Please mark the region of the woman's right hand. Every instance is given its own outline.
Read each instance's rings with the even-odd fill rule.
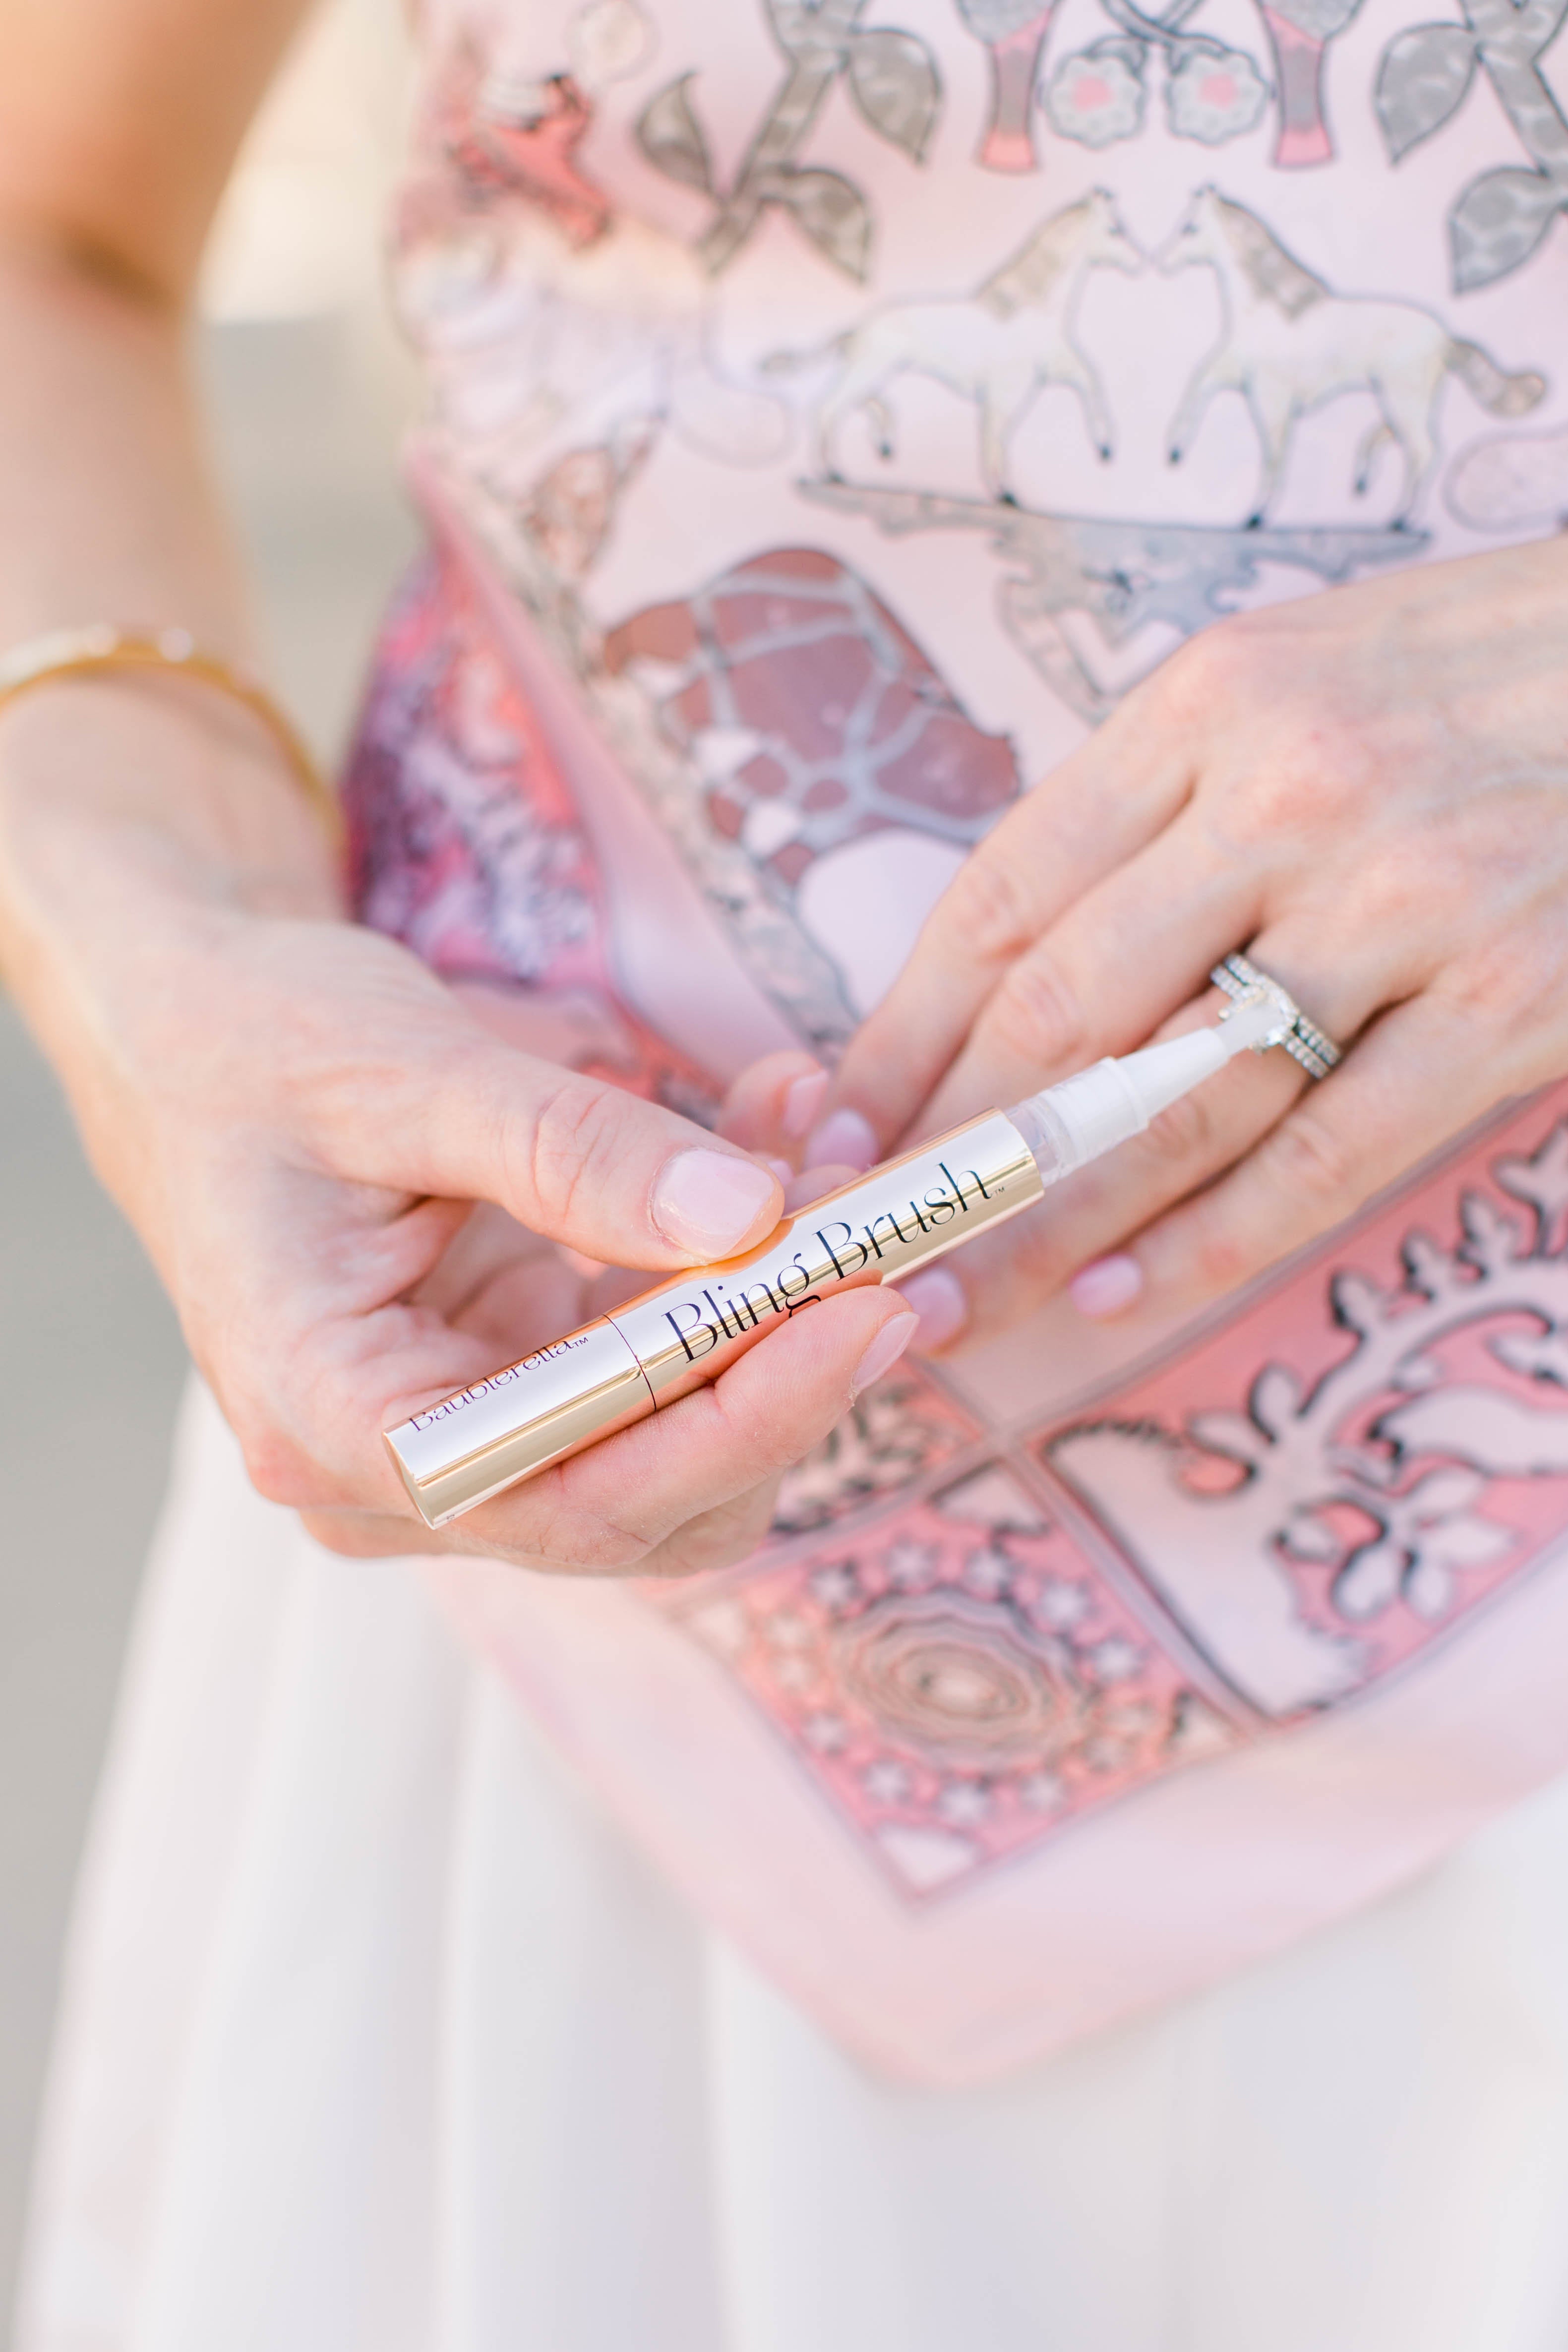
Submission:
[[[560,1572],[676,1571],[721,1564],[751,1549],[765,1528],[778,1475],[824,1437],[857,1391],[891,1361],[915,1324],[895,1294],[860,1290],[786,1325],[707,1389],[432,1534],[413,1510],[380,1438],[384,1428],[594,1313],[587,1283],[549,1244],[618,1266],[668,1270],[728,1255],[766,1234],[783,1209],[777,1177],[741,1150],[665,1110],[505,1042],[454,992],[394,941],[340,919],[326,887],[248,878],[241,887],[140,845],[122,821],[75,828],[19,818],[0,857],[0,909],[12,914],[13,978],[64,1076],[97,1168],[138,1229],[174,1297],[193,1353],[237,1433],[259,1491],[300,1511],[314,1536],[341,1553],[482,1550]],[[46,731],[74,769],[95,726],[131,766],[149,734],[177,764],[193,717],[148,692],[89,703],[93,688],[43,695],[7,719],[7,734]],[[809,1065],[784,1058],[762,1083],[785,1092]]]

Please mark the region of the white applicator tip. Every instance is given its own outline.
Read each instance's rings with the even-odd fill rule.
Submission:
[[[1008,1112],[1027,1140],[1047,1181],[1072,1171],[1142,1131],[1157,1115],[1247,1049],[1261,1052],[1281,1042],[1289,1033],[1294,1013],[1282,991],[1268,989],[1237,1001],[1216,1024],[1192,1031],[1120,1059],[1105,1059]]]
[[[1290,1030],[1294,1009],[1280,991],[1264,990],[1250,997],[1237,1000],[1220,1018],[1216,1032],[1229,1059],[1247,1048],[1260,1052],[1280,1044]]]

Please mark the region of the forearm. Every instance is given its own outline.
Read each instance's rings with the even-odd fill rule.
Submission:
[[[184,938],[226,907],[325,914],[336,904],[331,852],[319,823],[258,723],[206,689],[161,678],[48,684],[0,710],[0,966],[76,1092],[84,1054],[102,1047],[107,1006],[153,976],[147,960],[177,951]],[[183,321],[173,307],[118,288],[68,262],[0,254],[0,645],[84,621],[184,625],[204,643],[237,659],[251,650],[245,597],[222,514],[208,477]]]

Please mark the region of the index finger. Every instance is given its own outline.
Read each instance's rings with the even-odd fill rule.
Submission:
[[[865,1116],[884,1146],[900,1135],[958,1054],[977,1015],[1013,963],[1084,893],[1131,858],[1171,822],[1189,796],[1193,769],[1179,728],[1152,725],[1150,705],[1134,697],[1100,731],[1033,789],[977,846],[932,911],[902,972],[852,1040],[837,1072],[833,1100]]]

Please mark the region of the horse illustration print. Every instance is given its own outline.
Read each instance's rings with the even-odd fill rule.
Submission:
[[[1496,415],[1514,418],[1535,407],[1547,389],[1542,376],[1532,371],[1506,373],[1477,343],[1454,337],[1436,315],[1413,302],[1338,294],[1295,259],[1252,211],[1207,186],[1196,192],[1187,214],[1158,260],[1163,273],[1205,264],[1218,274],[1224,320],[1221,337],[1194,373],[1169,427],[1168,454],[1173,465],[1184,458],[1213,395],[1226,389],[1239,392],[1247,403],[1262,447],[1261,480],[1250,523],[1260,524],[1279,487],[1297,420],[1344,393],[1370,391],[1380,412],[1357,451],[1354,488],[1363,496],[1382,447],[1391,442],[1401,453],[1405,472],[1394,522],[1407,524],[1415,513],[1437,460],[1436,408],[1447,377],[1457,374],[1481,405]]]
[[[868,414],[884,460],[895,454],[894,421],[886,389],[900,375],[913,373],[932,378],[974,402],[979,409],[981,468],[988,495],[1003,503],[1016,503],[1008,474],[1011,439],[1040,391],[1051,381],[1070,385],[1079,395],[1089,433],[1102,460],[1113,455],[1113,424],[1098,373],[1073,334],[1074,315],[1084,280],[1095,268],[1109,267],[1134,275],[1145,267],[1145,257],[1125,231],[1110,194],[1100,188],[1047,221],[972,297],[889,304],[828,345],[808,353],[776,353],[766,364],[771,373],[798,372],[832,359],[837,371],[817,403],[814,426],[816,459],[822,475],[837,479],[837,437],[843,422],[857,410]]]

